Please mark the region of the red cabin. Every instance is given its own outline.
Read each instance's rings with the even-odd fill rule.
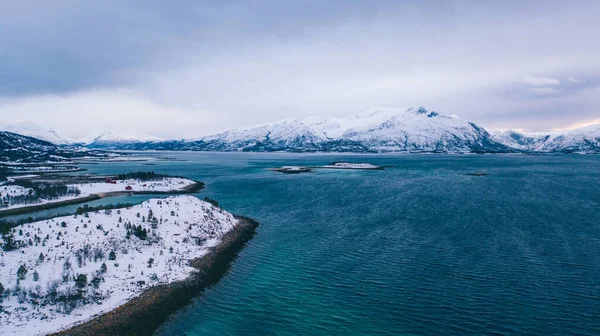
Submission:
[[[127,191],[131,191],[134,189],[130,186],[126,186],[125,189]]]
[[[108,178],[105,180],[105,184],[106,183],[112,184],[113,182],[114,181],[110,178]]]

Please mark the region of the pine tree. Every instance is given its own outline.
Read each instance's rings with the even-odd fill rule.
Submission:
[[[109,254],[109,255],[108,259],[111,260],[116,260],[116,255],[115,251],[111,251]]]
[[[4,234],[3,237],[4,242],[3,249],[5,251],[11,251],[16,249],[17,248],[16,244],[14,240],[14,236],[11,232],[10,234]]]
[[[75,281],[78,288],[82,289],[83,288],[86,286],[87,286],[87,276],[84,274],[79,274],[76,279]]]
[[[33,279],[34,281],[38,281],[39,279],[39,274],[36,269],[33,274]]]
[[[107,267],[105,263],[102,264],[100,269],[101,273],[106,273],[107,271]]]
[[[20,280],[24,280],[26,275],[28,271],[27,270],[24,266],[25,265],[21,265],[18,270],[17,273],[17,278]]]

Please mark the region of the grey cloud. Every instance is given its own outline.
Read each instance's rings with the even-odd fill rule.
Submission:
[[[93,2],[64,0],[49,2],[25,1],[0,4],[0,44],[8,47],[0,49],[0,114],[6,118],[26,118],[47,123],[68,134],[85,133],[103,126],[104,119],[116,119],[144,131],[167,137],[194,136],[289,117],[313,115],[347,116],[373,106],[422,105],[473,120],[487,127],[505,127],[511,120],[521,128],[551,128],[592,117],[597,99],[592,93],[597,87],[600,46],[593,42],[599,32],[595,17],[600,5],[592,1],[569,2],[551,1],[540,7],[538,1],[428,1],[413,3],[390,1],[227,1],[182,1],[175,4],[159,1],[113,1]],[[85,116],[76,124],[71,115]],[[57,121],[47,111],[66,118]]]

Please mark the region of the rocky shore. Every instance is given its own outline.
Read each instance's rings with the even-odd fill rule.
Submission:
[[[235,228],[224,235],[220,244],[212,248],[210,252],[200,258],[191,261],[191,265],[198,271],[185,280],[169,284],[153,287],[128,302],[109,312],[69,329],[51,335],[61,336],[98,335],[153,335],[159,326],[167,320],[170,315],[188,304],[206,288],[216,284],[226,273],[231,263],[246,244],[255,235],[258,223],[252,219],[236,216],[239,222]]]

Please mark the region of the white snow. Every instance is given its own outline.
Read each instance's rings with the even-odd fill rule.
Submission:
[[[238,220],[224,210],[191,196],[178,196],[165,199],[152,199],[131,208],[90,213],[86,216],[69,216],[17,226],[13,231],[15,239],[27,245],[11,252],[0,252],[0,284],[12,292],[5,296],[0,304],[7,313],[0,313],[0,335],[32,335],[50,333],[89,319],[103,312],[109,311],[138,295],[151,286],[174,282],[188,277],[194,270],[189,264],[190,260],[204,255],[209,247],[217,245],[224,234],[234,228]],[[72,311],[63,304],[51,301],[52,287],[60,294],[79,292],[74,279],[80,274],[87,275],[87,285],[81,289],[83,298]],[[129,223],[133,226],[139,225],[148,231],[146,240],[142,240],[132,234],[127,238],[127,227]],[[17,286],[17,271],[22,264],[28,271]],[[91,284],[93,277],[100,279],[97,288]],[[111,251],[116,252],[116,260],[108,260]],[[105,273],[101,273],[101,266],[105,262],[107,269]],[[150,210],[156,220],[148,221]],[[38,281],[34,281],[34,271],[40,275]],[[148,262],[151,257],[153,262],[150,268]],[[39,259],[40,253],[44,255],[43,260]]]
[[[31,121],[22,121],[3,127],[3,130],[14,133],[43,140],[57,145],[61,145],[74,144],[75,140],[58,134],[57,132],[53,130],[39,125]]]
[[[117,125],[109,125],[99,134],[84,138],[78,141],[86,145],[98,144],[96,145],[116,143],[129,143],[142,142],[159,141],[163,139],[150,135],[136,132]]]

